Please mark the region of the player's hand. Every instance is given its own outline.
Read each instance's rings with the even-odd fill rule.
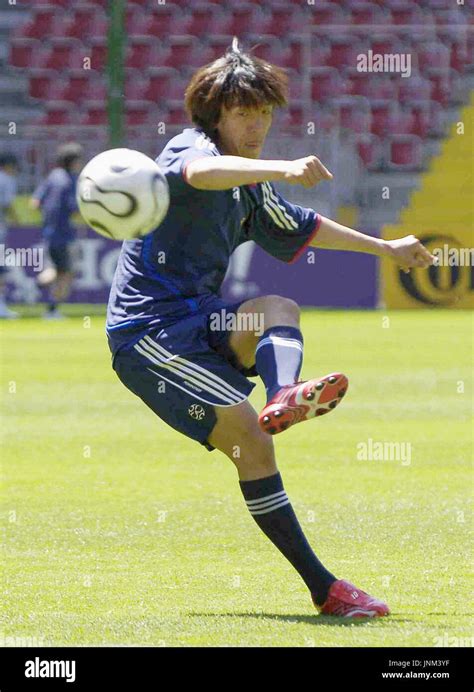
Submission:
[[[306,188],[310,188],[324,180],[329,180],[333,179],[333,175],[321,162],[317,157],[314,155],[287,162],[287,169],[284,175],[284,181],[294,185],[299,184]]]
[[[414,235],[409,235],[402,238],[393,240],[386,241],[389,251],[389,255],[401,268],[405,273],[409,273],[410,269],[415,267],[426,268],[434,263],[436,258],[432,255]]]

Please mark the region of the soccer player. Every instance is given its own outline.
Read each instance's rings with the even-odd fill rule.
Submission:
[[[294,301],[272,294],[228,305],[217,295],[234,248],[250,238],[282,262],[294,262],[308,246],[364,252],[390,257],[405,268],[430,265],[433,258],[413,235],[392,242],[373,238],[322,217],[316,211],[289,203],[274,189],[273,182],[281,180],[308,188],[333,177],[314,154],[297,160],[263,160],[259,157],[272,121],[273,108],[286,105],[287,76],[281,69],[240,51],[236,38],[225,56],[195,72],[185,92],[185,105],[194,125],[170,140],[157,159],[168,180],[171,199],[169,211],[161,227],[141,240],[124,241],[111,290],[108,308],[107,331],[115,371],[122,382],[170,426],[212,450],[217,448],[235,464],[246,505],[256,523],[299,573],[308,588],[314,605],[324,614],[350,617],[387,615],[387,605],[329,571],[317,558],[306,538],[291,505],[276,464],[272,435],[333,409],[345,394],[348,379],[340,373],[299,382],[304,340],[299,325],[299,307]],[[246,378],[260,376],[266,388],[267,403],[259,417],[247,399],[255,384]],[[227,329],[232,314],[238,328],[240,316],[254,327]],[[263,315],[264,331],[254,329]]]
[[[53,271],[45,270],[38,278],[40,285],[50,285],[50,296],[47,310],[44,316],[48,319],[61,319],[62,315],[58,308],[58,304],[66,300],[70,292],[73,275],[72,245],[76,235],[76,231],[70,220],[71,215],[78,210],[75,195],[77,178],[82,166],[82,145],[72,142],[60,146],[57,151],[56,166],[40,184],[35,191],[31,199],[31,207],[40,208],[43,216],[42,233],[51,260],[54,266]]]
[[[4,243],[6,238],[7,226],[7,217],[16,222],[18,221],[13,203],[17,193],[17,188],[16,179],[19,169],[18,160],[16,156],[10,153],[0,154],[0,242]],[[9,309],[6,303],[5,297],[6,289],[6,278],[7,270],[4,266],[0,265],[0,319],[10,319],[18,317],[17,313]]]

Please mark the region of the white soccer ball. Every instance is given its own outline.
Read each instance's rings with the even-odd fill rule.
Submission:
[[[76,195],[80,213],[89,226],[99,234],[119,241],[140,238],[153,230],[163,221],[169,206],[169,190],[167,180],[158,165],[150,158],[143,153],[125,148],[117,148],[100,153],[89,161],[81,172],[78,179]]]

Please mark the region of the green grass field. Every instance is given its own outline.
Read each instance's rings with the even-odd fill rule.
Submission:
[[[471,509],[473,315],[463,311],[390,312],[364,312],[303,311],[305,354],[303,378],[343,369],[352,380],[347,398],[334,414],[296,426],[275,439],[279,467],[288,493],[313,548],[329,569],[389,603],[393,614],[384,620],[350,623],[318,615],[299,576],[260,531],[245,507],[232,463],[217,451],[211,453],[167,427],[121,384],[111,369],[102,316],[76,317],[56,323],[29,318],[1,324],[3,447],[4,604],[2,633],[5,643],[31,638],[38,645],[287,646],[407,646],[472,645],[471,594]],[[361,460],[357,451],[368,441],[411,444],[411,459]],[[264,403],[261,382],[250,398],[256,409]]]

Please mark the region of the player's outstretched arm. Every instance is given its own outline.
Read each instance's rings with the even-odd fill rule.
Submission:
[[[325,217],[321,217],[321,224],[315,237],[311,243],[312,246],[324,249],[334,249],[368,253],[391,258],[406,271],[413,267],[427,267],[434,263],[435,258],[413,234],[399,239],[391,240],[386,240],[375,238],[340,224]]]
[[[208,190],[223,190],[243,185],[267,181],[284,181],[290,184],[299,184],[306,188],[311,188],[323,180],[330,180],[333,176],[315,155],[291,161],[254,159],[228,155],[216,157],[205,157],[194,160],[187,165],[185,171],[185,177],[188,183],[197,189]]]

